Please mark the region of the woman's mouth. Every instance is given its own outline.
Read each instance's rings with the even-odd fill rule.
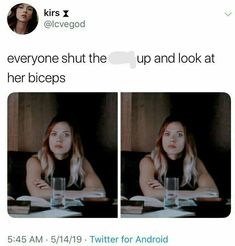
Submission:
[[[63,146],[61,145],[55,145],[55,148],[63,148]]]
[[[168,148],[176,148],[176,145],[172,144],[168,145]]]

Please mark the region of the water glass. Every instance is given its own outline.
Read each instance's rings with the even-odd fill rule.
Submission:
[[[166,177],[164,181],[165,190],[164,201],[164,208],[178,208],[179,206],[179,198],[178,194],[179,188],[179,178],[171,177]]]
[[[50,202],[51,206],[51,208],[57,208],[64,207],[65,205],[65,189],[66,183],[65,178],[59,177],[53,177],[51,181],[51,186],[52,190]]]

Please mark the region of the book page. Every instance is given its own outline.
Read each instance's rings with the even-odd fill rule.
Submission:
[[[46,200],[42,198],[31,196],[22,196],[20,197],[19,197],[15,200],[24,201],[31,201],[31,207],[37,206],[40,207],[50,207],[50,203]]]
[[[144,201],[144,206],[155,207],[163,207],[163,202],[162,202],[159,200],[155,198],[144,196],[135,196],[129,199],[131,200],[140,201]]]

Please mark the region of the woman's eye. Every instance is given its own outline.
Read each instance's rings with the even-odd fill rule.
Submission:
[[[165,136],[169,136],[170,134],[167,132],[164,133]]]
[[[178,133],[178,137],[183,137],[183,133]]]
[[[52,131],[51,136],[56,136],[56,134],[57,133],[53,132]]]

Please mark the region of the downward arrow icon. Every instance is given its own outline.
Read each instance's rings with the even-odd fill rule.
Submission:
[[[225,12],[226,16],[229,16],[233,13],[231,11],[227,12],[229,11]]]

